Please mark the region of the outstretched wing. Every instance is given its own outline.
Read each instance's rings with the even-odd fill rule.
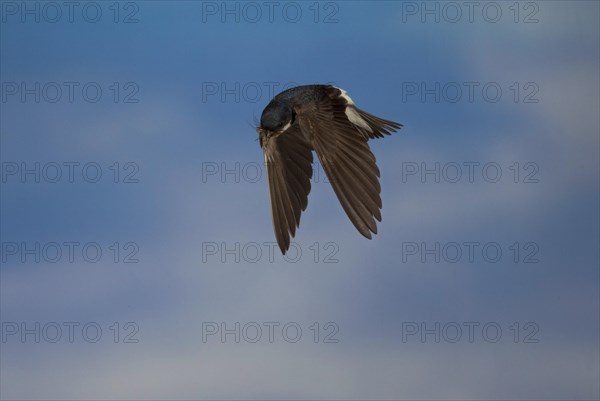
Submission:
[[[351,221],[361,234],[371,240],[371,233],[377,234],[376,220],[381,221],[381,211],[382,204],[380,195],[381,189],[379,181],[380,172],[376,164],[376,160],[367,143],[369,138],[380,137],[402,127],[399,124],[376,117],[357,109],[345,92],[335,87],[329,86],[320,100],[303,104],[295,105],[296,119],[301,129],[310,140],[341,204]]]
[[[301,212],[307,208],[308,197],[311,187],[310,180],[312,176],[312,163],[313,159],[311,146],[304,137],[296,123],[283,132],[269,137],[264,133],[260,134],[261,147],[263,148],[267,173],[274,230],[277,242],[283,254],[285,254],[290,245],[290,236],[294,237],[296,228],[299,227]]]

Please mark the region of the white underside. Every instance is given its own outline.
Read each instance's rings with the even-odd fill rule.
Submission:
[[[288,129],[289,129],[291,125],[291,121],[287,123],[280,131],[280,132],[284,132]]]

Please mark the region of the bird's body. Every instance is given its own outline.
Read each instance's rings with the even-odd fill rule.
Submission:
[[[377,230],[375,219],[381,221],[381,204],[379,178],[379,170],[367,143],[369,139],[384,137],[401,128],[400,124],[377,117],[358,109],[344,90],[330,85],[305,85],[289,89],[275,96],[263,111],[258,129],[260,142],[265,158],[275,233],[279,247],[284,255],[289,247],[290,237],[294,237],[296,229],[299,225],[301,212],[306,209],[312,174],[312,151],[315,151],[341,204],[351,221],[360,233],[369,239]]]

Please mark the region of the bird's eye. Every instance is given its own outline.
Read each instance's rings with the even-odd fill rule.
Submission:
[[[280,127],[283,126],[283,122],[281,122],[277,125]]]

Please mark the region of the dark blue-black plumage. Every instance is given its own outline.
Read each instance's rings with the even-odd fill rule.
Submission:
[[[275,234],[280,248],[284,254],[289,247],[289,243],[299,225],[301,212],[306,209],[312,174],[312,151],[315,151],[343,208],[351,221],[361,234],[370,239],[372,233],[377,233],[376,220],[381,221],[381,205],[379,178],[379,170],[375,163],[375,158],[367,143],[369,139],[382,137],[402,128],[401,124],[374,116],[358,108],[344,90],[330,85],[306,85],[288,89],[275,96],[263,111],[258,129],[260,142],[265,156]]]

